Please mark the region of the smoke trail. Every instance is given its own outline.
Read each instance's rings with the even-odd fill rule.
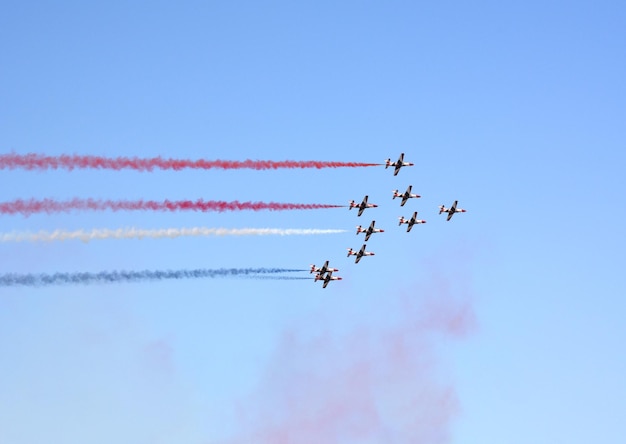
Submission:
[[[377,299],[373,308],[388,315],[395,321],[382,325],[371,321],[351,329],[341,313],[335,319],[343,326],[339,329],[325,328],[319,334],[311,336],[312,326],[299,322],[284,332],[278,345],[259,379],[260,387],[237,404],[235,425],[230,439],[224,440],[225,444],[254,444],[381,443],[399,443],[442,444],[449,443],[452,423],[459,413],[459,402],[453,386],[441,373],[444,369],[437,354],[442,340],[464,338],[472,331],[474,320],[471,302],[450,293],[445,284],[435,281],[429,285],[420,284],[404,295],[394,288],[386,297]],[[311,321],[312,325],[329,325],[325,316]]]
[[[149,158],[125,157],[108,158],[99,156],[83,155],[71,155],[49,156],[38,154],[21,155],[12,153],[0,155],[0,169],[15,169],[19,168],[29,170],[64,169],[68,170],[79,169],[108,169],[115,170],[130,169],[138,171],[151,171],[155,169],[168,170],[199,169],[203,170],[214,169],[247,169],[264,170],[290,168],[306,169],[313,168],[320,169],[324,168],[357,167],[366,167],[382,165],[375,163],[347,162],[319,161],[271,161],[249,160],[242,161],[212,160],[165,159],[160,157]]]
[[[225,277],[245,277],[252,278],[257,276],[265,278],[263,275],[304,271],[300,269],[266,268],[259,268],[223,269],[198,269],[170,270],[116,271],[94,273],[86,272],[43,274],[22,274],[10,273],[0,275],[0,287],[27,286],[32,287],[70,284],[94,284],[153,281],[172,279],[191,279]],[[276,276],[279,280],[284,277]]]
[[[27,216],[37,213],[48,213],[69,212],[73,210],[82,210],[103,211],[107,210],[118,211],[135,211],[139,210],[146,211],[198,211],[202,212],[217,211],[217,212],[247,210],[257,211],[262,210],[280,211],[287,210],[304,210],[334,208],[344,207],[340,205],[318,204],[284,203],[271,202],[207,201],[200,199],[193,201],[188,200],[176,201],[167,200],[163,201],[143,200],[132,201],[120,200],[74,199],[67,201],[59,201],[52,199],[37,200],[33,199],[26,200],[18,199],[13,201],[0,203],[0,214],[20,214]]]
[[[300,235],[315,235],[343,233],[347,230],[335,229],[290,229],[268,228],[245,228],[237,229],[219,228],[193,227],[188,228],[144,229],[129,228],[109,229],[76,230],[72,231],[64,230],[29,232],[18,232],[0,233],[0,243],[13,242],[46,242],[70,240],[79,240],[86,242],[93,240],[115,239],[174,238],[190,236],[197,237],[220,236],[254,236],[277,235],[283,236]]]

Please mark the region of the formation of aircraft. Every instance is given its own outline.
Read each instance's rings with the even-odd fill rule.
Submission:
[[[379,233],[384,232],[384,230],[379,228],[375,228],[375,220],[373,220],[370,225],[367,229],[363,229],[361,225],[356,226],[357,230],[356,232],[357,236],[360,233],[365,233],[365,239],[366,243],[369,239],[369,238],[372,233]]]
[[[464,209],[457,208],[458,201],[455,200],[453,204],[450,208],[446,208],[444,205],[440,205],[439,208],[440,209],[439,214],[441,214],[444,212],[448,213],[447,217],[447,221],[451,221],[450,220],[455,213],[462,212],[466,212],[466,210]]]
[[[372,256],[376,254],[372,252],[365,251],[366,245],[367,244],[363,244],[361,248],[358,252],[352,249],[353,248],[348,248],[348,253],[347,257],[351,256],[352,255],[356,256],[355,261],[355,263],[358,263],[363,256]]]
[[[408,225],[407,230],[409,233],[414,224],[421,224],[426,223],[426,220],[418,220],[417,217],[418,212],[416,211],[415,211],[410,219],[406,219],[402,216],[400,216],[399,221],[399,226],[405,223]]]
[[[415,164],[407,162],[404,162],[404,153],[401,153],[399,159],[395,162],[391,162],[390,158],[386,159],[385,164],[385,169],[386,169],[391,166],[391,167],[395,167],[394,174],[394,176],[396,176],[400,170],[401,167],[408,166],[412,166]]]
[[[321,267],[316,267],[313,263],[311,266],[310,273],[316,272],[317,274],[315,276],[314,281],[322,280],[323,284],[322,288],[326,288],[326,287],[330,281],[338,280],[342,280],[342,278],[338,276],[333,276],[332,273],[340,270],[336,268],[331,268],[327,265],[329,265],[329,261],[327,259]]]
[[[359,210],[357,216],[361,216],[365,208],[374,208],[379,206],[375,204],[368,203],[368,195],[366,195],[363,200],[360,204],[356,204],[354,200],[349,201],[349,211],[353,208],[358,208]]]
[[[333,272],[338,271],[338,268],[329,268],[329,261],[325,261],[321,268],[311,264],[310,273],[316,273],[314,281],[322,280],[324,289],[330,281],[339,280],[343,279],[338,276],[333,276]],[[397,197],[401,199],[400,206],[404,206],[409,199],[414,198],[420,198],[420,195],[412,193],[412,185],[409,185],[404,193],[400,193],[397,189],[393,191],[393,200]],[[404,153],[401,153],[397,161],[392,163],[390,159],[385,160],[385,168],[394,167],[394,176],[396,176],[401,168],[407,166],[412,166],[415,164],[404,161]],[[412,216],[406,220],[403,215],[399,217],[399,227],[403,224],[407,224],[407,232],[410,232],[413,226],[417,224],[425,224],[427,220],[417,219],[418,212],[414,211]],[[349,209],[355,208],[358,209],[357,216],[361,216],[365,209],[379,207],[375,204],[368,203],[368,196],[367,194],[359,205],[354,200],[350,200]],[[375,219],[371,223],[365,230],[360,224],[356,228],[356,234],[365,233],[365,243],[369,240],[371,234],[384,232],[384,230],[375,227]],[[374,256],[375,252],[365,251],[366,243],[357,251],[349,247],[347,257],[355,256],[355,263],[359,263],[363,256]],[[449,221],[455,213],[467,211],[465,209],[457,208],[458,201],[454,201],[451,207],[447,208],[443,205],[439,205],[439,214],[447,212],[447,221]]]
[[[394,200],[397,196],[398,197],[402,198],[401,205],[402,206],[404,206],[408,199],[411,198],[419,198],[422,196],[415,194],[410,193],[412,189],[412,185],[409,185],[407,189],[404,193],[399,193],[397,189],[393,191],[393,198]]]

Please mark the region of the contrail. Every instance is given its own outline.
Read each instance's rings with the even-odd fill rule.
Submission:
[[[103,211],[107,210],[118,211],[182,211],[217,212],[247,210],[257,211],[262,210],[280,211],[285,210],[308,210],[345,207],[341,205],[291,203],[263,202],[216,201],[199,199],[194,201],[188,200],[174,201],[166,200],[162,201],[146,200],[129,201],[125,200],[104,200],[75,198],[67,201],[59,201],[52,199],[37,200],[33,199],[25,200],[19,199],[8,202],[0,202],[0,214],[20,214],[27,216],[37,213],[49,213],[69,212],[73,210],[82,210]]]
[[[89,155],[68,155],[50,156],[39,154],[29,154],[23,155],[12,153],[0,155],[0,169],[16,169],[37,170],[60,169],[72,170],[77,169],[104,169],[115,170],[130,169],[138,171],[151,171],[155,169],[166,170],[199,169],[203,170],[214,169],[246,169],[263,170],[280,169],[339,168],[346,167],[350,168],[378,166],[383,164],[373,163],[322,161],[294,161],[290,160],[280,161],[258,160],[233,161],[229,160],[211,160],[199,159],[195,160],[155,157],[151,158],[123,157],[110,158],[106,157]]]
[[[221,269],[196,269],[170,270],[116,271],[109,271],[94,273],[89,272],[59,273],[48,274],[44,273],[34,274],[23,274],[9,273],[0,275],[0,287],[26,286],[33,287],[70,284],[96,284],[153,281],[172,279],[192,279],[226,277],[271,278],[272,274],[306,271],[301,269],[269,268],[257,268],[229,269],[223,268]],[[285,279],[289,276],[274,276],[278,279]]]
[[[281,236],[302,235],[317,235],[343,233],[348,230],[336,229],[290,229],[268,228],[221,228],[193,227],[188,228],[142,229],[133,228],[77,230],[72,231],[64,230],[29,232],[29,231],[0,233],[0,243],[15,242],[46,242],[72,240],[79,240],[86,242],[93,240],[118,239],[138,239],[149,238],[153,239],[187,237],[232,236],[254,236],[277,235]]]

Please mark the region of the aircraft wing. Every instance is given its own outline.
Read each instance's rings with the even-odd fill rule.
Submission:
[[[361,204],[359,206],[359,211],[357,215],[357,216],[361,216],[364,210],[367,206],[368,199],[368,195],[366,195],[363,200]]]
[[[329,263],[329,261],[327,260],[320,269],[319,273],[322,275],[327,271]]]
[[[405,206],[404,205],[410,197],[410,194],[412,189],[412,185],[409,185],[407,189],[403,195],[402,194],[402,199],[401,206]]]
[[[404,153],[401,153],[399,158],[395,166],[394,176],[396,176],[401,168],[403,163]]]
[[[415,223],[416,222],[417,212],[414,212],[413,216],[411,218],[408,223],[407,232],[411,232],[410,231]]]
[[[449,210],[447,218],[447,221],[449,221],[452,217],[454,214],[456,210],[456,207],[458,203],[459,202],[455,200],[453,204]]]
[[[368,241],[369,239],[369,238],[373,232],[375,223],[375,221],[372,221],[369,227],[366,231],[365,237],[365,241]]]
[[[357,254],[356,257],[355,263],[357,263],[360,261],[361,257],[363,257],[365,250],[366,245],[364,243],[363,245]]]
[[[323,288],[327,288],[326,287],[330,281],[331,280],[332,272],[329,272],[326,276],[325,280],[324,278]]]

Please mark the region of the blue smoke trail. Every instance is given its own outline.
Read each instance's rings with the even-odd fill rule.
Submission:
[[[311,277],[303,277],[283,276],[261,275],[249,275],[247,276],[243,276],[242,278],[258,279],[265,280],[312,280],[315,278]],[[306,270],[297,270],[300,271],[308,271]]]
[[[260,277],[270,277],[262,275],[306,271],[301,269],[265,268],[250,268],[238,269],[234,268],[228,269],[203,269],[154,271],[150,270],[136,271],[118,271],[91,273],[87,272],[41,274],[23,274],[9,273],[0,275],[0,287],[21,286],[29,286],[33,287],[69,284],[82,284],[86,285],[104,283],[156,281],[170,279],[190,279],[245,276],[251,278]],[[285,278],[276,275],[277,279]]]

